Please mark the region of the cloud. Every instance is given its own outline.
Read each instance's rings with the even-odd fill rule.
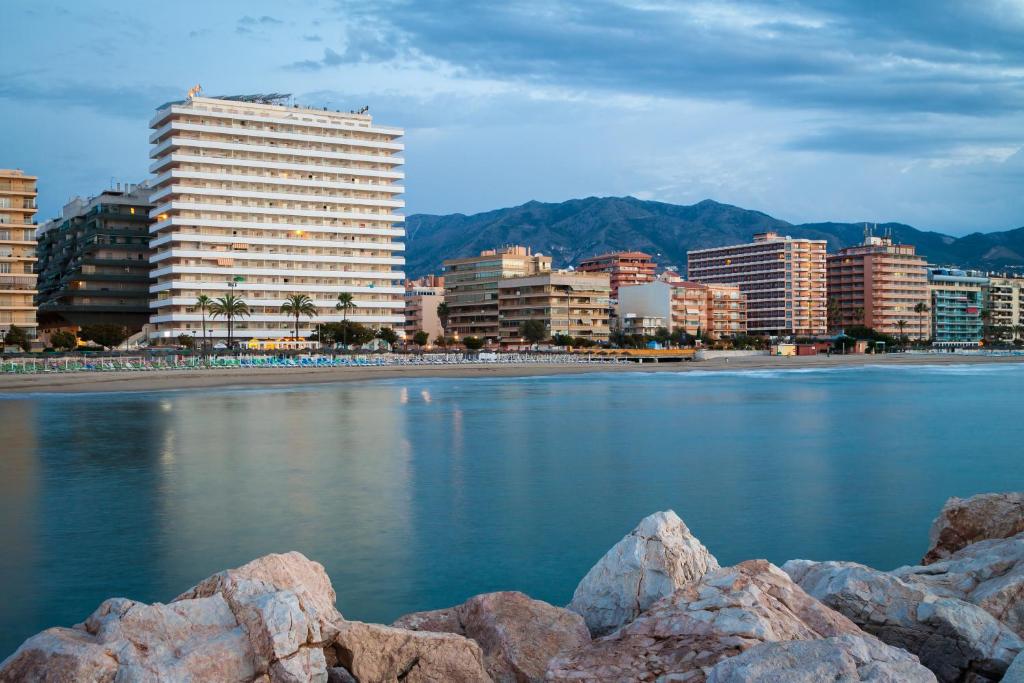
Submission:
[[[322,42],[323,40],[321,36],[316,34],[312,34],[308,35],[303,35],[302,39],[307,42]]]
[[[271,16],[265,15],[257,17],[247,15],[240,18],[237,22],[235,32],[242,35],[254,33],[256,29],[266,28],[283,24],[283,21]]]
[[[43,104],[60,107],[82,107],[120,119],[144,121],[149,119],[158,105],[166,101],[182,98],[181,88],[149,85],[89,85],[77,82],[51,83],[43,85],[36,79],[0,78],[0,100],[7,100],[11,102]]]

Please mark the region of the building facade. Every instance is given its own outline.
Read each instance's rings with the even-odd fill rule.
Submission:
[[[38,231],[38,293],[36,297],[40,330],[45,333],[60,329],[76,332],[84,325],[106,323],[124,326],[132,333],[140,331],[149,319],[150,285],[149,187],[143,184],[105,191],[89,199],[75,198],[63,208],[62,215],[41,225]]]
[[[199,332],[202,315],[194,303],[201,293],[216,299],[230,292],[247,302],[251,315],[234,320],[236,338],[270,339],[291,336],[294,319],[279,310],[287,295],[309,295],[318,309],[317,317],[300,320],[300,336],[310,336],[315,324],[342,321],[342,313],[335,309],[339,293],[351,293],[355,306],[346,319],[371,326],[404,329],[403,216],[394,212],[402,207],[402,129],[377,125],[369,115],[284,105],[285,95],[220,98],[195,97],[161,106],[151,121],[152,219],[152,335],[157,341]],[[210,337],[225,337],[225,320],[209,320]]]
[[[983,337],[985,292],[989,284],[988,278],[981,273],[947,268],[930,268],[928,277],[931,300],[933,343],[938,346],[961,347],[978,346]]]
[[[990,275],[986,296],[985,308],[989,313],[988,325],[990,325],[992,337],[1003,341],[1011,341],[1024,339],[1024,277],[1014,277],[1002,275]]]
[[[597,343],[607,342],[609,337],[610,277],[607,273],[583,273],[575,271],[548,271],[531,275],[504,279],[499,282],[499,317],[500,343],[509,347],[527,343],[519,331],[526,321],[539,320],[544,324],[548,337],[563,335],[585,339]]]
[[[445,260],[445,299],[448,309],[448,334],[458,339],[471,336],[497,343],[500,337],[498,311],[499,283],[502,279],[543,273],[551,270],[551,257],[533,253],[528,247],[510,246],[505,248],[482,251],[478,256]]]
[[[750,334],[813,336],[825,334],[827,326],[826,265],[826,241],[820,240],[796,239],[771,232],[756,234],[753,243],[688,251],[688,277],[689,281],[738,285],[740,290],[747,297],[747,327]]]
[[[851,325],[864,325],[878,331],[898,338],[904,334],[926,340],[930,335],[930,315],[925,311],[914,311],[921,303],[930,306],[927,263],[925,259],[917,254],[914,246],[897,244],[887,237],[876,237],[866,234],[864,244],[843,249],[827,257],[829,324],[830,330],[837,331]]]
[[[683,330],[690,336],[706,336],[715,339],[740,335],[747,333],[746,300],[738,285],[726,285],[715,283],[698,283],[685,281],[677,277],[663,277],[651,283],[621,288],[617,306],[624,332],[626,319],[656,318],[665,320],[669,331]]]
[[[31,339],[37,336],[37,323],[34,297],[37,291],[35,270],[36,254],[35,223],[37,188],[37,178],[18,170],[0,170],[0,347],[4,336],[13,325],[23,330]]]
[[[443,335],[444,331],[438,313],[438,308],[445,300],[444,278],[433,275],[429,275],[416,280],[410,280],[406,282],[405,306],[405,331],[406,339],[410,340],[418,332],[422,331],[428,333],[431,344],[438,337]]]
[[[603,272],[609,274],[611,286],[612,298],[617,298],[619,286],[633,286],[654,281],[655,277],[655,264],[651,255],[641,252],[614,252],[582,260],[576,270],[584,272]]]

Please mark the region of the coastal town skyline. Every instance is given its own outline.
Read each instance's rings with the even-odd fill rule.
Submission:
[[[600,2],[586,9],[554,3],[545,17],[558,19],[564,46],[544,26],[528,21],[538,7],[466,8],[444,27],[428,22],[427,5],[365,7],[329,2],[307,2],[278,17],[271,2],[198,8],[186,2],[157,19],[145,10],[99,1],[68,8],[55,3],[13,3],[9,8],[12,50],[43,29],[60,47],[15,68],[11,62],[0,95],[0,144],[10,154],[4,165],[26,168],[41,178],[40,218],[51,218],[71,196],[92,194],[109,182],[137,182],[146,175],[146,122],[161,102],[179,98],[197,82],[210,94],[285,91],[304,104],[347,110],[369,105],[377,119],[404,125],[413,154],[408,159],[410,213],[469,213],[536,200],[557,201],[576,196],[627,195],[685,204],[706,198],[760,209],[791,221],[842,220],[896,221],[955,234],[1019,226],[1024,202],[1013,189],[1021,167],[1017,40],[1022,13],[1011,4],[949,5],[943,13],[909,6],[870,17],[856,8],[745,2],[670,10]],[[843,51],[817,62],[807,58],[831,39],[844,45]],[[624,58],[615,61],[593,47],[601,39]],[[114,42],[115,27],[126,27],[137,39]],[[757,56],[773,48],[782,50],[769,65]],[[547,54],[573,55],[561,62],[544,61]],[[954,22],[969,29],[955,35],[947,29]],[[74,129],[74,137],[51,134]]]

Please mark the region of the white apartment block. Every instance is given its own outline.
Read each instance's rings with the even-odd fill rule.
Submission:
[[[401,332],[404,320],[404,217],[394,212],[402,207],[402,129],[375,125],[368,114],[338,112],[280,104],[288,96],[195,97],[161,106],[151,121],[153,191],[151,276],[154,280],[150,338],[157,341],[185,334],[201,335],[201,312],[194,305],[200,293],[216,299],[232,292],[249,304],[250,317],[234,319],[237,340],[289,337],[295,320],[279,311],[287,295],[308,294],[319,310],[317,317],[301,319],[299,336],[307,337],[317,323],[342,321],[342,312],[335,309],[339,293],[352,293],[355,305],[346,319],[373,327],[391,327]],[[206,316],[210,338],[226,337],[226,321]]]

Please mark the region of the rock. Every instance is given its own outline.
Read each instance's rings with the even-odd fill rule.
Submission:
[[[4,683],[21,683],[27,681],[44,681],[56,683],[83,681],[106,683],[114,681],[119,666],[113,651],[85,632],[76,629],[52,628],[30,637],[9,657],[0,664],[0,680]]]
[[[328,669],[328,683],[359,683],[352,675],[352,674],[342,667],[332,667]]]
[[[551,659],[590,642],[590,636],[583,618],[575,613],[529,597],[519,592],[498,592],[479,595],[456,607],[407,615],[395,622],[394,626],[416,630],[448,632],[466,636],[480,644],[488,674],[496,683],[541,681]]]
[[[1005,624],[1020,636],[1024,637],[1024,533],[1010,538],[981,541],[965,547],[946,559],[923,566],[902,567],[890,572],[906,582],[942,597],[958,598],[977,605]]]
[[[333,608],[334,592],[322,566],[297,553],[262,557],[244,566],[212,576],[168,604],[146,604],[122,598],[106,600],[85,622],[72,629],[52,629],[30,639],[0,667],[0,681],[15,680],[220,681],[246,683],[327,683],[327,664],[323,648],[333,640],[341,615]]]
[[[592,636],[604,635],[631,621],[658,600],[670,594],[687,583],[699,579],[706,573],[719,567],[718,562],[689,530],[674,511],[656,512],[643,519],[637,527],[610,549],[586,575],[577,587],[568,608],[583,616]]]
[[[977,606],[958,599],[938,596],[895,576],[853,563],[796,561],[786,562],[783,568],[808,593],[849,618],[863,629],[888,644],[905,649],[919,657],[921,662],[935,673],[939,681],[986,680],[998,681],[1024,644],[1014,632]]]
[[[875,683],[935,683],[936,679],[932,672],[920,664],[917,658],[903,650],[885,644],[872,637],[844,635],[834,638],[764,643],[716,664],[707,675],[707,683],[819,683],[823,681],[871,681]]]
[[[1021,654],[1016,657],[1007,670],[1001,683],[1024,683],[1024,654]]]
[[[671,595],[660,600],[628,625],[573,652],[551,661],[546,677],[552,681],[652,681],[656,680],[703,681],[707,670],[719,662],[765,642],[820,639],[848,635],[863,636],[862,631],[847,618],[826,607],[808,595],[778,568],[764,560],[752,560],[735,566],[710,572],[698,581],[687,584]]]
[[[361,682],[388,682],[421,683],[447,681],[455,683],[490,683],[490,679],[484,667],[481,649],[474,641],[455,634],[410,630],[352,621],[339,622],[333,653],[338,663]]]
[[[1008,538],[1024,532],[1024,492],[980,494],[966,499],[953,497],[946,501],[939,515],[933,522],[929,533],[930,547],[922,561],[926,565],[948,557],[971,544],[984,540]]]

